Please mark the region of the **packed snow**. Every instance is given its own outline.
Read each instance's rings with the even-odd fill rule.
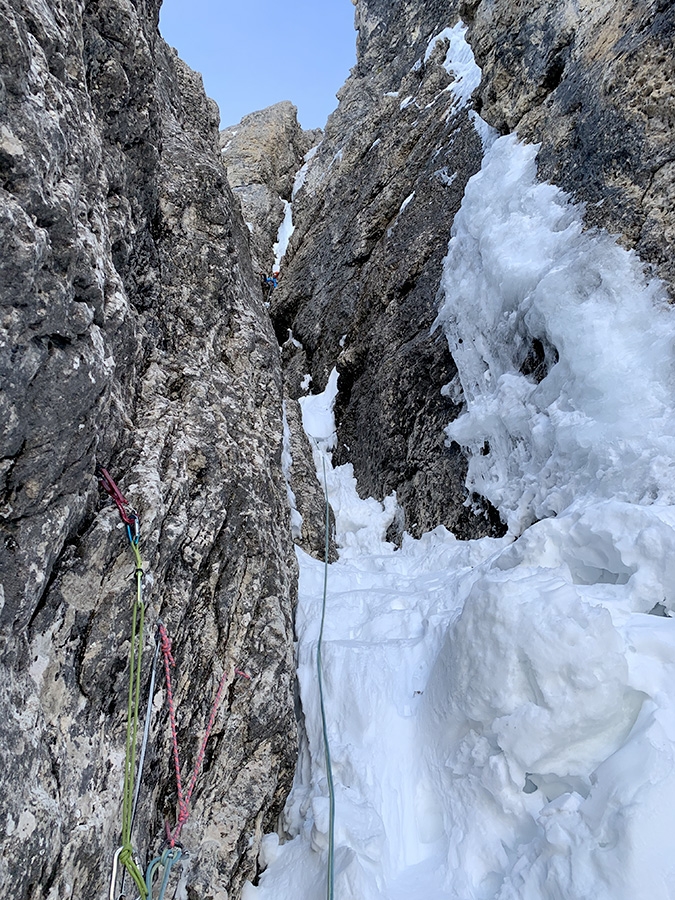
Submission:
[[[469,455],[468,489],[490,499],[509,527],[505,538],[461,542],[441,526],[416,541],[406,535],[399,550],[385,540],[397,501],[359,498],[351,465],[331,466],[335,429],[332,412],[338,388],[334,371],[324,392],[300,400],[320,481],[325,460],[328,498],[335,515],[339,560],[329,566],[323,665],[330,746],[336,790],[335,897],[344,900],[670,900],[675,899],[675,864],[671,847],[675,813],[675,608],[674,319],[660,284],[647,278],[637,258],[604,232],[583,229],[583,209],[557,188],[536,181],[535,148],[506,137],[489,141],[481,171],[470,180],[448,244],[436,327],[444,330],[459,373],[445,392],[466,404],[463,413],[446,431]],[[297,629],[298,674],[305,726],[296,777],[279,832],[265,837],[259,886],[246,885],[243,900],[322,900],[326,895],[328,799],[316,669],[324,565],[298,549],[300,577]]]
[[[284,206],[284,217],[278,229],[277,240],[273,245],[274,261],[273,271],[278,271],[292,235],[295,229],[292,217],[292,203],[281,198]]]
[[[452,92],[460,106],[464,106],[468,103],[472,93],[479,86],[481,79],[481,68],[476,64],[472,50],[465,38],[467,28],[461,20],[452,28],[445,28],[430,40],[424,58],[424,63],[428,62],[438,43],[448,41],[448,47],[443,65],[447,72],[454,77],[448,89]]]
[[[320,144],[317,144],[306,153],[303,159],[303,164],[296,174],[292,191],[291,202],[295,199],[296,195],[305,184],[311,162],[314,158],[319,150]]]

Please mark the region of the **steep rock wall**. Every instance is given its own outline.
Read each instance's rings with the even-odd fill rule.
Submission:
[[[272,248],[285,213],[284,201],[290,201],[295,174],[301,166],[305,155],[321,138],[320,129],[303,131],[297,120],[297,108],[288,101],[284,101],[246,116],[236,125],[230,126],[220,131],[220,142],[223,162],[226,167],[228,180],[241,205],[243,217],[250,231],[253,263],[257,271],[267,274],[271,272],[274,259]]]
[[[397,525],[416,535],[442,522],[463,538],[491,532],[499,523],[466,507],[465,463],[457,445],[446,447],[442,429],[461,410],[461,400],[440,393],[456,371],[443,336],[429,333],[436,314],[436,296],[450,229],[468,178],[478,170],[482,156],[481,138],[473,124],[470,105],[462,105],[449,87],[453,78],[443,65],[449,45],[445,37],[430,46],[430,40],[458,21],[456,4],[403,0],[393,3],[371,0],[356,3],[357,65],[338,95],[340,104],[327,123],[324,138],[306,171],[292,207],[296,226],[279,289],[274,293],[271,311],[279,340],[286,342],[290,328],[303,362],[293,368],[311,373],[315,390],[322,389],[333,366],[338,366],[340,391],[337,408],[339,444],[335,462],[352,461],[361,494],[382,497],[395,490],[406,519]],[[294,343],[284,345],[291,365]]]
[[[0,542],[2,657],[0,680],[3,747],[0,894],[21,898],[107,895],[111,857],[119,841],[133,559],[115,508],[102,502],[94,476],[95,462],[106,464],[140,514],[147,605],[143,683],[146,689],[157,619],[163,618],[174,641],[179,738],[186,772],[192,765],[219,676],[228,671],[227,688],[183,840],[192,853],[182,881],[192,899],[234,895],[245,878],[254,875],[259,836],[281,807],[295,760],[291,602],[295,578],[286,493],[281,470],[282,414],[280,357],[250,261],[247,235],[219,158],[216,108],[204,95],[201,82],[162,41],[157,31],[158,3],[141,1],[7,0],[0,5],[0,220],[1,378]],[[164,819],[175,820],[176,794],[160,680],[133,842],[144,860],[163,840]],[[234,666],[250,673],[251,681],[234,676]]]
[[[675,297],[675,231],[671,213],[675,199],[675,7],[667,0],[622,0],[611,2],[558,0],[552,3],[519,3],[502,0],[462,0],[460,13],[470,25],[469,38],[484,76],[480,96],[484,116],[503,133],[517,131],[522,140],[542,143],[538,158],[539,174],[587,203],[586,222],[608,228],[670,284],[671,294]]]
[[[301,393],[297,372],[311,372],[314,390],[322,388],[333,365],[339,369],[337,462],[352,461],[361,494],[382,497],[395,488],[405,519],[397,525],[417,534],[441,521],[463,538],[499,531],[495,516],[470,513],[463,484],[466,465],[457,446],[444,446],[442,428],[461,411],[461,392],[440,390],[453,381],[455,367],[441,336],[429,334],[436,314],[441,262],[466,182],[479,169],[482,153],[474,116],[478,113],[501,134],[516,131],[523,141],[540,142],[539,173],[586,203],[586,223],[608,228],[673,288],[673,225],[675,86],[673,75],[674,6],[661,0],[647,2],[526,4],[494,0],[462,0],[456,3],[356,0],[358,64],[339,95],[340,105],[330,118],[319,150],[307,169],[293,205],[295,228],[281,285],[270,310],[291,371],[291,396]],[[429,41],[462,19],[468,26],[467,38],[484,73],[470,101],[463,107],[449,88],[456,74],[445,56],[448,41]],[[522,371],[538,381],[556,352],[534,340]]]

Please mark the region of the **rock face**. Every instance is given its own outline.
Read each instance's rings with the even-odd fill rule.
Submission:
[[[588,223],[607,226],[673,285],[673,6],[664,0],[526,4],[495,0],[357,0],[358,60],[317,152],[295,181],[295,227],[280,287],[272,296],[273,329],[259,289],[258,270],[272,266],[272,245],[299,166],[319,135],[302,131],[289,102],[251,115],[218,137],[216,108],[205,97],[200,81],[159,38],[157,0],[4,0],[0,5],[0,436],[0,702],[6,763],[0,777],[4,803],[0,829],[0,894],[19,898],[107,896],[111,856],[119,845],[134,558],[116,510],[96,488],[95,463],[106,464],[140,514],[146,607],[142,684],[147,692],[159,618],[173,636],[179,744],[187,781],[220,677],[226,673],[224,697],[182,838],[191,856],[175,871],[189,900],[237,898],[244,880],[254,876],[261,832],[271,827],[284,801],[295,761],[292,609],[296,575],[282,458],[290,449],[303,546],[319,555],[323,546],[323,505],[296,405],[308,372],[319,391],[335,365],[340,373],[336,462],[352,461],[362,494],[382,497],[395,489],[404,516],[395,527],[417,534],[442,522],[462,538],[500,532],[491,510],[472,507],[464,489],[465,462],[458,447],[444,444],[443,428],[462,408],[461,394],[450,389],[456,370],[442,334],[433,332],[442,259],[466,183],[481,165],[483,129],[477,111],[496,128],[541,142],[540,173],[587,202]],[[162,677],[156,684],[147,759],[132,842],[143,860],[157,852],[177,801]],[[462,17],[483,74],[482,84],[458,86],[450,60],[450,31]],[[537,379],[548,354],[533,345],[527,372]],[[284,446],[283,398],[291,434]]]
[[[285,212],[284,201],[290,201],[295,174],[301,166],[305,155],[321,138],[321,130],[303,130],[297,122],[297,109],[292,103],[285,101],[245,116],[238,125],[231,126],[221,131],[220,140],[223,161],[227,169],[228,181],[241,204],[243,216],[251,233],[251,250],[254,266],[258,272],[269,273],[272,269],[274,254],[272,248]]]
[[[382,497],[395,489],[405,518],[398,524],[416,535],[441,521],[462,538],[500,531],[489,509],[475,515],[466,505],[463,457],[456,446],[445,447],[441,429],[461,411],[462,395],[443,387],[451,383],[456,369],[441,336],[429,333],[436,314],[441,262],[466,182],[480,167],[482,151],[475,118],[477,111],[502,134],[516,130],[523,140],[540,142],[539,173],[587,203],[587,224],[605,226],[674,287],[672,203],[675,189],[673,5],[662,0],[648,2],[521,4],[498,0],[462,0],[453,4],[417,0],[356,0],[358,64],[340,94],[340,102],[292,204],[295,226],[284,275],[271,307],[279,341],[286,341],[289,330],[302,347],[291,362],[291,370],[311,372],[314,390],[322,388],[333,365],[339,373],[337,462],[352,461],[361,494]],[[447,39],[432,40],[461,20],[469,25],[467,36],[484,71],[468,105],[461,106],[449,84],[463,71],[448,65]],[[527,361],[533,378],[540,378],[545,355],[535,344]]]
[[[480,91],[482,115],[503,133],[517,131],[522,140],[542,143],[538,159],[541,178],[551,181],[587,203],[587,223],[605,227],[632,248],[668,282],[675,297],[675,228],[672,217],[675,192],[675,8],[669,0],[619,0],[615,2],[573,2],[566,0],[523,4],[482,0],[463,0],[459,11],[471,25],[469,39],[484,75]]]
[[[57,898],[108,895],[111,859],[119,843],[134,560],[116,510],[98,493],[94,464],[107,465],[140,515],[147,612],[142,690],[146,693],[157,622],[161,616],[173,639],[179,742],[187,780],[220,676],[227,672],[225,693],[182,840],[190,852],[189,865],[175,871],[191,899],[235,897],[245,878],[254,876],[259,838],[282,806],[295,760],[295,723],[293,711],[292,605],[295,578],[286,490],[282,473],[282,388],[280,356],[249,257],[248,238],[219,157],[216,107],[204,97],[201,82],[158,37],[156,1],[11,0],[1,5],[0,175],[1,423],[0,485],[1,729],[3,747],[0,893],[4,896]],[[159,677],[133,842],[143,861],[161,846],[165,820],[176,820],[176,796],[163,682]]]
[[[460,205],[466,181],[480,168],[483,144],[471,118],[471,106],[461,104],[449,87],[454,78],[444,66],[449,39],[430,40],[458,21],[456,5],[438,2],[370,2],[356,3],[358,63],[339,95],[339,107],[329,119],[323,141],[309,165],[293,204],[295,227],[280,287],[273,295],[272,312],[278,337],[285,341],[289,328],[302,347],[315,389],[322,389],[333,366],[339,371],[337,462],[352,461],[361,494],[382,497],[395,490],[406,519],[397,525],[416,535],[442,522],[462,538],[499,531],[499,522],[466,506],[465,464],[458,446],[445,447],[443,428],[461,410],[461,399],[440,393],[457,372],[442,334],[430,334],[437,308],[436,295],[453,217]]]

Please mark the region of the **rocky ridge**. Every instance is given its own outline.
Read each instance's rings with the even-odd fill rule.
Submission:
[[[255,270],[267,274],[271,273],[274,260],[273,246],[286,209],[283,201],[290,202],[295,175],[309,150],[322,138],[321,129],[303,130],[297,120],[297,109],[291,102],[285,101],[246,116],[236,125],[227,127],[220,132],[220,145],[229,183],[240,202],[243,216],[251,234],[251,253]]]

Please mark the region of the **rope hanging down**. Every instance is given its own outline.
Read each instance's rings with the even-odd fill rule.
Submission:
[[[135,510],[126,499],[106,469],[98,466],[97,474],[102,487],[114,501],[125,525],[135,562],[136,595],[132,608],[131,638],[129,656],[129,685],[128,689],[122,815],[122,844],[115,854],[111,881],[110,898],[114,900],[114,894],[118,862],[122,864],[132,879],[143,900],[148,896],[145,879],[139,866],[134,857],[131,836],[134,808],[138,719],[141,685],[141,670],[144,623],[143,578],[143,564],[139,549],[140,535],[139,519]]]
[[[173,754],[178,800],[178,812],[175,826],[172,831],[167,821],[165,824],[166,838],[170,850],[174,849],[183,827],[189,816],[189,805],[204,762],[206,747],[215,723],[227,680],[227,670],[223,673],[218,686],[206,728],[197,756],[186,792],[184,794],[177,736],[176,711],[171,676],[171,667],[175,666],[171,642],[164,625],[160,622],[158,626],[163,657],[167,694],[167,701],[172,739]],[[235,674],[250,679],[246,673],[236,670]]]
[[[329,534],[330,530],[329,505],[325,459],[322,457],[325,500],[325,546],[322,609],[320,628],[317,646],[317,668],[325,759],[329,796],[328,864],[327,879],[327,900],[334,900],[334,836],[335,814],[335,795],[325,710],[324,698],[322,664],[322,647],[326,607],[329,558]]]
[[[207,744],[214,726],[227,680],[227,670],[221,678],[189,783],[187,793],[183,791],[177,736],[176,715],[170,668],[175,665],[168,634],[162,622],[158,626],[158,638],[153,661],[141,750],[136,773],[136,759],[141,681],[144,620],[143,581],[143,563],[140,551],[140,523],[136,511],[126,499],[106,469],[98,466],[97,473],[102,487],[115,503],[126,528],[135,563],[136,593],[132,611],[126,739],[122,816],[122,844],[114,854],[109,899],[117,900],[116,889],[119,863],[123,865],[133,881],[142,900],[153,900],[153,881],[160,867],[164,869],[159,889],[158,900],[163,900],[167,889],[172,867],[183,857],[183,850],[177,842],[183,827],[189,816],[189,805],[204,762]],[[148,739],[158,657],[160,649],[163,655],[178,800],[178,814],[173,832],[165,821],[166,848],[150,862],[144,874],[134,856],[131,839]],[[235,674],[250,680],[250,675],[235,668]]]

